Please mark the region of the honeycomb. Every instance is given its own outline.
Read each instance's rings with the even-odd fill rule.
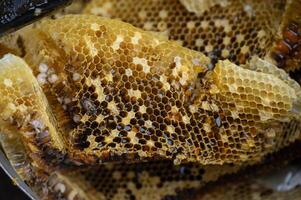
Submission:
[[[248,196],[258,196],[265,194],[262,198],[253,198],[256,199],[266,199],[263,197],[271,198],[278,194],[280,199],[284,199],[285,195],[289,200],[301,193],[299,188],[294,189],[291,193],[287,192],[277,192],[262,186],[264,184],[258,180],[263,176],[264,178],[267,172],[271,174],[271,171],[277,174],[282,169],[287,167],[287,163],[293,163],[293,161],[300,158],[299,141],[288,148],[282,150],[276,154],[271,155],[262,164],[249,167],[242,172],[234,175],[236,179],[228,175],[224,176],[222,180],[212,183],[217,177],[222,175],[237,172],[237,166],[213,166],[211,165],[203,167],[189,164],[183,164],[179,166],[175,166],[171,163],[165,162],[154,162],[138,164],[132,164],[128,165],[124,164],[112,166],[105,165],[97,170],[91,169],[85,172],[84,171],[69,174],[66,176],[77,177],[72,179],[76,183],[81,183],[81,187],[89,194],[100,199],[194,199],[207,199],[204,197],[212,197],[213,200],[216,194],[221,199],[249,199]],[[251,183],[262,187],[255,189],[251,187]],[[81,180],[82,181],[78,181],[79,173],[83,173]],[[208,185],[204,185],[209,181],[212,181]],[[233,198],[232,192],[236,194]]]
[[[161,1],[157,0],[112,0],[94,0],[82,4],[85,6],[84,13],[120,19],[143,29],[155,32],[178,42],[184,46],[201,52],[210,57],[213,66],[220,59],[228,59],[237,64],[245,64],[254,54],[261,58],[270,57],[269,60],[279,67],[284,69],[290,73],[291,77],[301,83],[300,54],[300,43],[301,39],[300,20],[300,3],[297,1],[290,1],[278,0],[274,1],[226,0],[165,0]]]
[[[300,175],[300,159],[293,162],[289,165],[282,168],[277,168],[272,169],[266,166],[264,168],[260,168],[257,172],[246,175],[246,174],[235,178],[227,177],[214,183],[215,184],[208,185],[202,188],[198,191],[198,195],[193,197],[192,199],[197,200],[220,200],[225,199],[242,200],[273,200],[271,199],[284,200],[288,199],[291,200],[297,200],[301,199],[300,193],[301,195],[300,181],[298,179]]]
[[[24,146],[19,143],[18,139],[14,138],[7,139],[2,137],[0,138],[8,157],[21,176],[26,181],[31,184],[31,186],[41,199],[69,199],[67,200],[76,199],[80,200],[85,199],[99,199],[103,200],[116,199],[133,199],[150,198],[150,192],[153,192],[152,199],[176,198],[178,197],[188,199],[196,196],[198,189],[202,187],[209,181],[214,181],[220,176],[230,173],[236,172],[240,167],[236,166],[215,166],[211,165],[207,166],[202,166],[191,164],[184,164],[175,166],[171,161],[156,161],[152,162],[131,164],[127,163],[102,165],[95,167],[88,167],[75,170],[70,169],[59,172],[60,171],[53,172],[47,175],[39,173],[35,167],[31,165],[29,160],[25,153]]]
[[[231,176],[226,175],[217,181],[206,185],[198,191],[196,196],[190,199],[199,200],[217,200],[222,199],[245,200],[269,200],[273,199],[282,200],[286,199],[291,200],[295,199],[300,200],[300,184],[298,185],[299,180],[298,175],[300,168],[300,157],[295,155],[300,155],[300,140],[289,147],[283,149],[275,154],[269,155],[264,164],[261,164],[245,168],[241,171]]]
[[[203,199],[286,199],[297,199],[301,191],[297,188],[289,193],[276,193],[245,179],[209,189],[203,198],[202,187],[226,174],[232,174],[248,165],[264,160],[270,160],[269,153],[278,151],[301,137],[300,132],[301,91],[299,85],[277,66],[291,72],[291,77],[298,80],[298,48],[286,55],[285,63],[278,59],[283,53],[281,42],[296,38],[287,33],[299,35],[298,15],[291,17],[288,13],[299,13],[294,0],[285,6],[285,1],[261,1],[153,0],[93,1],[76,1],[73,5],[48,19],[0,39],[0,56],[6,55],[0,62],[0,132],[0,140],[11,162],[23,179],[27,181],[42,199],[89,199],[93,200],[100,199],[191,199],[198,195]],[[85,15],[63,15],[81,12],[120,19],[146,31],[131,26],[120,21]],[[287,162],[290,151],[286,150],[283,162]],[[12,53],[23,58],[26,62],[17,57],[6,53]],[[273,165],[280,166],[280,162],[276,160]]]
[[[204,0],[107,0],[91,0],[84,9],[83,13],[120,19],[144,30],[156,32],[172,40],[177,41],[184,46],[191,49],[202,52],[210,58],[213,65],[220,59],[228,59],[237,64],[245,64],[254,54],[262,58],[268,53],[269,47],[273,44],[285,7],[285,1],[281,0],[269,0],[265,1],[255,0],[224,0],[220,1]]]
[[[283,192],[275,191],[269,188],[264,187],[264,186],[257,182],[253,180],[251,181],[245,181],[241,184],[237,182],[224,185],[218,189],[216,187],[214,191],[209,191],[208,194],[201,195],[201,197],[198,197],[194,199],[197,200],[221,200],[226,199],[239,200],[243,199],[244,200],[286,200],[288,199],[293,200],[299,200],[301,195],[301,191],[300,187],[293,188],[292,190]]]
[[[234,184],[239,183],[243,189],[239,189],[233,190],[231,189],[233,182],[219,182],[214,184],[214,187],[208,190],[205,184],[209,181],[214,181],[218,177],[226,173],[232,173],[237,171],[237,166],[214,166],[210,165],[203,167],[191,164],[183,164],[175,167],[172,162],[161,161],[155,162],[128,164],[129,163],[103,165],[96,167],[89,167],[78,170],[52,174],[44,183],[49,195],[51,190],[54,195],[53,199],[141,199],[143,198],[148,199],[198,199],[204,189],[206,196],[215,197],[222,190],[229,199],[233,199],[232,192],[237,192],[235,198],[240,199],[249,199],[244,197],[249,196],[248,190],[253,192],[253,196],[265,194],[263,197],[268,197],[272,192],[270,189],[260,188],[250,190],[249,185],[251,181],[247,179],[240,178],[239,181],[235,180]],[[250,172],[256,171],[255,175],[261,174],[274,168],[281,169],[284,163],[294,159],[300,155],[300,148],[295,149],[286,149],[267,159],[268,162],[261,166],[256,166],[251,168]],[[231,188],[228,190],[220,189],[220,183],[224,184],[226,188]],[[296,148],[300,143],[292,145]],[[289,193],[288,197],[292,196],[293,193]],[[238,174],[234,176],[240,177]],[[283,197],[283,193],[279,193]]]
[[[196,14],[196,15],[200,15],[204,13],[207,10],[215,6],[215,5],[219,5],[222,7],[224,7],[228,5],[230,3],[226,1],[228,0],[214,0],[210,1],[206,0],[179,0],[185,7],[189,12],[192,12]]]
[[[1,76],[0,80],[1,108],[1,132],[7,134],[7,137],[12,137],[17,134],[17,136],[22,138],[27,143],[26,147],[29,152],[32,153],[32,157],[36,159],[35,162],[39,165],[44,162],[42,153],[43,154],[47,155],[54,160],[46,162],[55,162],[55,157],[49,154],[51,148],[51,151],[64,151],[64,147],[62,139],[57,135],[58,133],[52,123],[53,117],[49,110],[45,96],[31,70],[22,59],[7,53],[1,60],[0,64],[1,68],[0,72]],[[37,149],[37,146],[44,146],[44,150]]]
[[[203,187],[206,182],[213,181],[218,177],[226,173],[232,173],[237,171],[237,167],[225,166],[222,171],[220,166],[212,166],[202,167],[192,164],[184,164],[176,166],[171,162],[161,161],[152,162],[134,164],[124,164],[126,163],[111,165],[105,165],[87,170],[75,171],[64,175],[74,183],[79,183],[80,188],[84,190],[90,196],[87,198],[104,199],[153,199],[159,200],[163,198],[181,198],[190,199],[196,195],[197,189]],[[219,173],[215,173],[217,169]]]
[[[58,144],[58,156],[86,163],[120,159],[145,159],[164,158],[172,159],[176,163],[187,162],[196,162],[203,164],[237,163],[260,160],[262,156],[281,147],[284,140],[286,124],[300,121],[300,87],[286,76],[277,74],[277,67],[270,65],[272,73],[258,67],[257,71],[236,65],[228,61],[219,61],[214,69],[210,69],[209,59],[200,53],[186,49],[175,43],[145,32],[119,21],[85,16],[74,16],[70,15],[56,20],[47,20],[20,36],[24,41],[25,59],[32,68],[37,81],[43,89],[52,110],[51,115],[44,111],[45,115],[55,116],[53,120],[48,122],[30,117],[33,121],[43,122],[43,128],[48,128],[53,143]],[[297,127],[289,136],[292,141],[300,135]],[[259,58],[255,59],[249,65],[257,65]],[[4,112],[7,108],[8,100],[4,100]],[[35,35],[35,42],[29,40]],[[9,112],[8,117],[14,118]],[[17,97],[23,95],[16,93]],[[15,93],[12,87],[11,93]]]

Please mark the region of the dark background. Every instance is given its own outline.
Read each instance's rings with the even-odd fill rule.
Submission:
[[[7,175],[6,175],[4,171],[0,168],[0,200],[30,200],[17,186],[16,187]]]

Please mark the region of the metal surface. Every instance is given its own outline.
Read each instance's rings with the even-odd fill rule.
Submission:
[[[0,166],[5,172],[13,181],[27,196],[33,200],[37,200],[39,199],[37,196],[26,183],[22,180],[14,169],[5,155],[2,149],[0,149]]]
[[[266,187],[279,192],[284,192],[289,191],[299,186],[301,186],[301,161],[299,161],[299,163],[292,164],[285,167],[279,170],[271,171],[267,174],[257,179],[258,182]]]
[[[0,1],[0,36],[13,31],[24,26],[33,22],[61,7],[69,5],[73,0],[4,0]]]

